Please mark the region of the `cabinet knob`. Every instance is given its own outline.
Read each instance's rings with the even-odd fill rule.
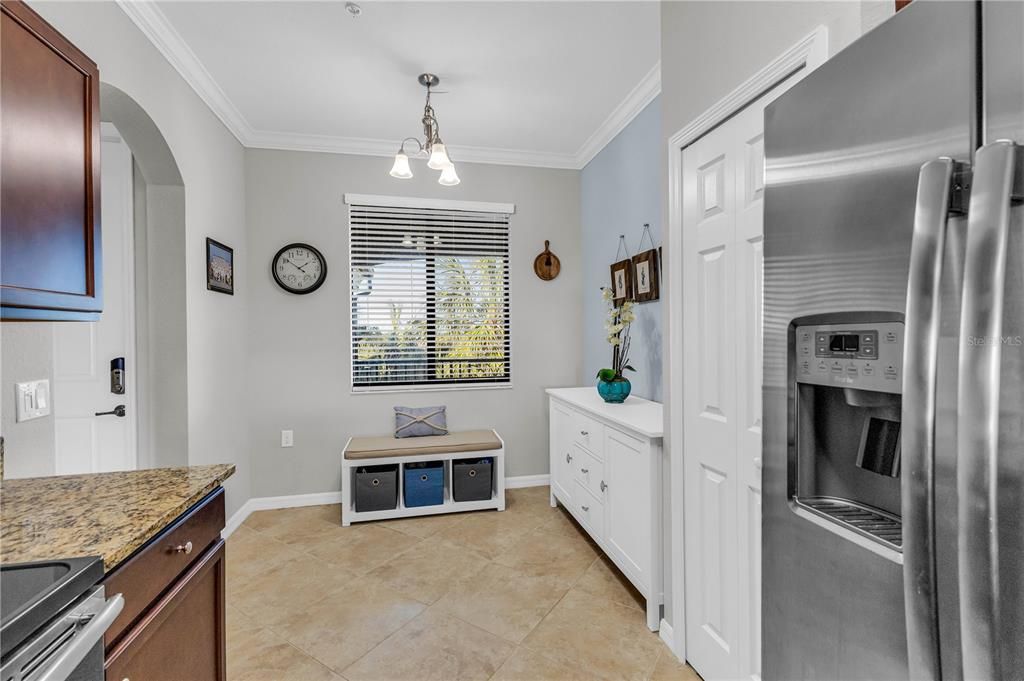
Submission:
[[[567,453],[566,456],[566,461],[567,463],[571,463],[572,459],[572,457],[570,453]]]
[[[581,435],[585,437],[589,435],[589,432],[585,430],[581,430],[580,433]]]
[[[606,491],[606,490],[608,486],[603,480],[600,483],[600,488],[602,492]]]
[[[184,544],[174,547],[172,552],[177,553],[183,553],[187,555],[191,554],[193,548],[193,544],[190,540],[184,543]]]
[[[581,505],[581,509],[585,512],[589,512],[589,506],[583,505]]]
[[[583,468],[581,468],[581,473],[585,475],[589,473],[589,469]]]

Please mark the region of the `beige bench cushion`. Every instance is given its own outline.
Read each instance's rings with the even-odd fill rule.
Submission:
[[[474,431],[453,432],[445,435],[403,438],[396,438],[392,436],[368,437],[356,437],[351,440],[345,451],[345,459],[367,459],[445,453],[484,451],[502,448],[502,443],[492,430],[476,430]]]

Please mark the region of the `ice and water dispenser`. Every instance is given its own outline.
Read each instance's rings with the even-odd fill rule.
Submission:
[[[849,315],[828,315],[794,320],[790,354],[795,382],[794,418],[790,419],[789,496],[798,512],[841,534],[898,551],[902,545],[900,514],[900,427],[904,325],[898,316],[857,313]]]

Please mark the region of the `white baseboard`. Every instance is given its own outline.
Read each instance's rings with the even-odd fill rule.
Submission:
[[[533,475],[524,476],[506,477],[505,484],[506,489],[526,488],[527,487],[545,486],[549,485],[549,474]]]
[[[257,511],[320,505],[341,504],[341,491],[306,494],[252,498],[248,500],[231,516],[222,532],[222,537],[226,539],[242,524],[251,513]]]
[[[250,498],[231,516],[222,532],[222,537],[226,539],[243,523],[250,514],[256,511],[341,503],[341,491],[294,495]],[[549,484],[549,475],[518,476],[506,478],[505,483],[506,489],[544,486]]]
[[[661,619],[659,627],[659,636],[673,654],[675,650],[674,643],[674,632],[672,627],[665,619]]]

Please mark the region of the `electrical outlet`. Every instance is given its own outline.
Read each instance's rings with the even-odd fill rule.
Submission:
[[[281,447],[293,447],[293,430],[281,430]]]
[[[21,422],[47,416],[51,413],[50,396],[50,386],[49,379],[16,383],[16,422]]]

